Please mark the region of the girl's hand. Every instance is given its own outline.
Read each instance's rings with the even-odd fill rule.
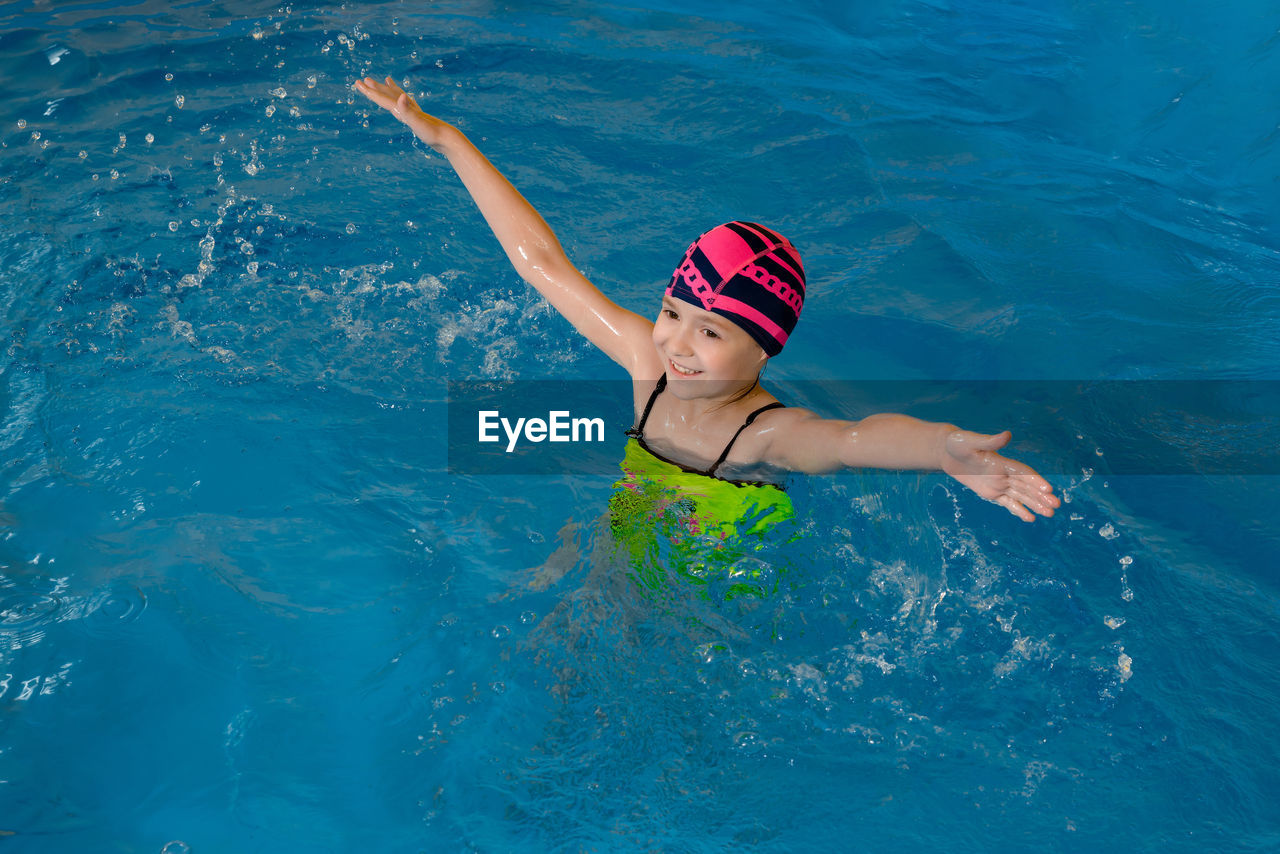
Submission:
[[[452,126],[422,111],[414,99],[405,92],[389,75],[384,82],[379,82],[370,76],[356,82],[354,88],[374,103],[390,112],[403,123],[421,140],[434,148],[438,147]]]
[[[994,435],[985,435],[963,430],[956,430],[947,435],[942,469],[984,499],[1003,506],[1011,513],[1026,522],[1034,521],[1033,512],[1047,517],[1052,516],[1061,501],[1053,494],[1051,485],[1030,467],[996,453],[1010,441],[1011,433],[1007,431]]]

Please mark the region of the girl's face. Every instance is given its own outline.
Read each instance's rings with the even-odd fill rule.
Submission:
[[[756,381],[768,357],[756,342],[744,331],[727,319],[686,302],[664,295],[661,310],[655,323],[652,337],[659,356],[665,364],[668,389],[680,399],[723,396],[739,392],[744,384]]]

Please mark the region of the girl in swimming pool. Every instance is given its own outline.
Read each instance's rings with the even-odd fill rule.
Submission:
[[[628,371],[633,381],[636,424],[631,433],[649,452],[687,470],[714,476],[722,466],[766,465],[815,474],[849,467],[941,471],[1025,521],[1052,514],[1060,504],[1050,485],[1029,467],[997,453],[1011,439],[1008,431],[990,436],[896,414],[877,414],[855,421],[824,419],[807,410],[782,406],[758,381],[767,360],[781,350],[796,323],[804,298],[804,273],[798,253],[784,237],[763,226],[745,222],[726,223],[702,235],[687,251],[666,290],[654,322],[614,304],[576,269],[541,216],[458,129],[428,114],[389,77],[383,83],[369,77],[354,84],[357,91],[404,123],[418,138],[444,156],[461,179],[520,276],[540,292],[585,337]]]

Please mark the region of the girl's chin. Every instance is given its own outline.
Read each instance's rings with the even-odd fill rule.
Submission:
[[[712,378],[701,372],[693,375],[684,375],[668,367],[666,388],[677,398],[685,400],[728,397],[738,394],[744,386],[751,384],[751,380],[736,380],[721,378]]]

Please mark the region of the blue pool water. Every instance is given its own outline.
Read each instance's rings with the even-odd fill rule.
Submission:
[[[681,3],[109,2],[0,4],[0,467],[0,845],[14,851],[1064,851],[1280,851],[1277,641],[1278,479],[1238,470],[1111,476],[1090,431],[1015,436],[1015,454],[1046,470],[1066,502],[1056,518],[1026,526],[936,477],[875,472],[790,482],[799,520],[750,559],[778,590],[768,598],[640,594],[609,540],[609,475],[471,476],[450,471],[445,436],[449,379],[620,379],[515,277],[448,168],[349,92],[357,76],[392,71],[432,110],[465,130],[546,215],[579,267],[624,305],[647,314],[686,242],[711,224],[740,216],[774,224],[805,252],[810,300],[792,345],[769,369],[772,380],[1276,381],[1280,336],[1277,117],[1280,17],[1269,4],[933,1]],[[1275,432],[1248,420],[1228,425],[1227,442],[1274,458]],[[1221,441],[1221,430],[1186,418],[1179,439],[1192,446]],[[846,418],[865,414],[836,396],[805,402]],[[1132,414],[1115,405],[1103,414],[1121,432]]]

